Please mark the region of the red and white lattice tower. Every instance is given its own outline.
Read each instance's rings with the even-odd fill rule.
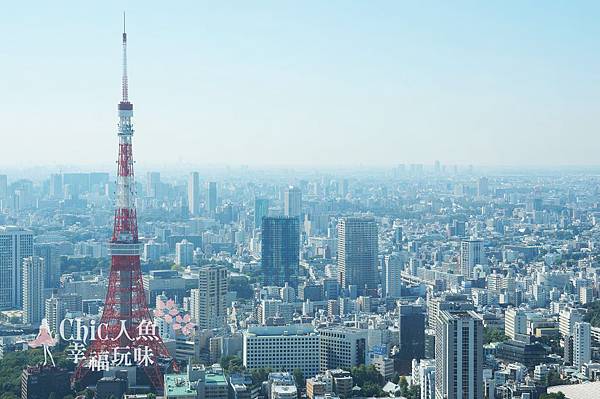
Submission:
[[[116,205],[112,238],[109,245],[111,264],[108,287],[104,308],[99,326],[105,324],[101,332],[103,339],[92,340],[86,351],[86,360],[78,364],[73,381],[79,381],[90,371],[89,359],[96,354],[106,353],[112,358],[115,351],[132,355],[137,350],[148,347],[154,357],[152,365],[142,366],[154,388],[162,391],[163,380],[158,360],[169,360],[176,370],[178,365],[173,363],[164,344],[158,335],[152,340],[139,336],[140,324],[147,323],[152,320],[144,290],[140,262],[141,245],[138,240],[138,231],[135,204],[135,190],[132,149],[132,137],[134,131],[132,127],[133,106],[128,97],[127,54],[127,37],[124,23],[124,30],[122,38],[123,56],[122,87],[122,99],[118,106],[119,120],[118,129],[119,147],[117,164]],[[127,334],[123,334],[123,325],[127,326]]]

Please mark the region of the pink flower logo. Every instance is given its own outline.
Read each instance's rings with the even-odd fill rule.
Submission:
[[[154,311],[154,316],[163,319],[167,324],[171,325],[173,329],[176,333],[180,333],[186,336],[190,336],[194,330],[195,324],[191,322],[191,318],[189,314],[180,311],[176,303],[171,298],[165,302],[159,298],[157,298],[156,308]]]

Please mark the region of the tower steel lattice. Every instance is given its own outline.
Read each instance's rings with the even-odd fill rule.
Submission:
[[[124,17],[124,26],[122,38],[122,99],[118,106],[119,121],[118,128],[119,149],[117,163],[116,202],[113,232],[109,247],[111,262],[107,294],[101,319],[97,326],[104,325],[102,332],[103,339],[94,339],[87,348],[85,360],[79,363],[73,378],[75,382],[80,381],[90,371],[89,359],[96,354],[105,353],[112,357],[115,352],[131,355],[143,347],[146,351],[150,350],[153,356],[153,363],[142,366],[154,388],[158,391],[162,390],[163,382],[159,361],[167,360],[176,371],[178,366],[173,361],[158,334],[150,338],[140,335],[140,326],[152,320],[144,290],[140,262],[141,245],[138,240],[137,218],[135,204],[135,190],[132,148],[133,127],[131,120],[133,113],[133,105],[129,100],[127,70],[127,37]],[[124,324],[127,334],[122,334]]]

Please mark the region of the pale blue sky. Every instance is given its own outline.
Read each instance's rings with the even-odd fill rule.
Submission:
[[[5,1],[0,9],[0,165],[79,164],[113,164],[116,150],[116,105],[119,99],[121,11],[127,10],[129,42],[130,95],[135,107],[135,156],[138,164],[146,167],[184,162],[194,164],[309,165],[387,165],[416,162],[468,163],[491,165],[599,165],[600,148],[600,2],[575,1],[445,1],[433,2],[373,1],[244,1],[234,2],[126,1]]]

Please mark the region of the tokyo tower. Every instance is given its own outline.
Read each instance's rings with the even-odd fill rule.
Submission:
[[[91,362],[97,362],[99,354],[113,362],[117,359],[121,361],[119,366],[123,366],[123,360],[128,360],[127,364],[142,353],[146,355],[145,362],[137,365],[144,370],[153,388],[162,391],[163,382],[160,362],[169,364],[177,369],[158,333],[144,336],[141,327],[145,327],[146,333],[152,320],[144,290],[140,262],[141,245],[138,240],[138,232],[135,202],[135,191],[132,148],[133,129],[131,120],[133,115],[133,104],[129,101],[127,67],[127,37],[124,18],[122,41],[122,98],[118,106],[119,121],[118,126],[118,148],[116,198],[113,233],[109,246],[111,261],[108,288],[103,311],[97,330],[97,339],[91,341],[85,353],[85,360],[79,363],[73,378],[75,382],[79,381],[94,368]]]

